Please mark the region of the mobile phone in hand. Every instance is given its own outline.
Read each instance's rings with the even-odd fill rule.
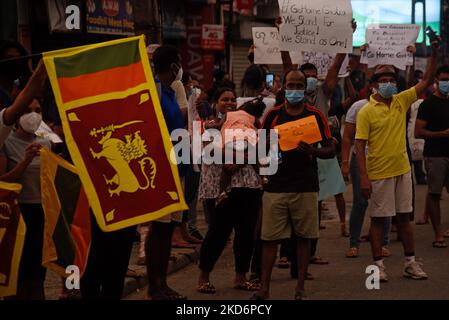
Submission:
[[[274,83],[274,77],[275,77],[274,73],[268,73],[266,76],[266,85],[267,89],[271,89],[273,87]]]

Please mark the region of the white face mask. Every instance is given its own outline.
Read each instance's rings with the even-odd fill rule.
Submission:
[[[19,123],[22,128],[22,129],[28,133],[33,134],[36,132],[40,125],[42,121],[42,115],[38,113],[34,112],[33,112],[22,115],[20,118]]]

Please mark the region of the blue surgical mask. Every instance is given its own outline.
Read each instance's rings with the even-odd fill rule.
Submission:
[[[438,86],[440,92],[444,95],[449,95],[449,81],[439,81]]]
[[[316,91],[316,90],[318,86],[318,79],[317,79],[313,77],[308,77],[307,80],[307,84],[306,91],[308,92],[312,92]]]
[[[301,103],[304,99],[305,91],[303,90],[285,90],[285,97],[288,101],[290,104],[295,105]]]
[[[397,87],[395,83],[388,82],[386,83],[379,83],[379,89],[378,91],[381,96],[385,99],[388,99],[392,97],[393,95],[397,94]]]

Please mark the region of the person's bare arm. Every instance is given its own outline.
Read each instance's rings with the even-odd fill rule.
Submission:
[[[449,138],[449,127],[445,130],[436,132],[427,130],[426,128],[427,126],[427,121],[419,119],[416,119],[415,128],[415,136],[416,138],[425,139]]]
[[[297,69],[298,67],[298,65],[297,64],[293,64],[291,58],[289,51],[281,51],[281,55],[283,66],[283,72],[284,74],[288,71],[292,69]],[[275,25],[279,33],[280,26],[282,23],[282,17],[278,16],[275,21]]]
[[[318,148],[314,146],[303,141],[300,142],[297,149],[302,152],[316,157],[322,159],[330,159],[334,157],[336,152],[334,143],[330,140],[323,140],[321,143],[322,147]]]
[[[434,41],[431,46],[432,48],[431,56],[430,56],[424,76],[423,75],[423,80],[418,83],[415,87],[417,96],[420,96],[429,86],[433,84],[435,72],[436,72],[438,55],[438,51],[440,47],[440,41]]]
[[[356,126],[355,124],[346,122],[344,131],[342,139],[342,151],[341,149],[342,165],[341,170],[344,178],[347,182],[349,179],[349,174],[350,152],[352,144],[352,143],[355,137]]]
[[[407,67],[407,88],[411,88],[413,86],[415,77],[414,78],[415,68],[415,61],[416,47],[414,46],[409,46],[408,48],[407,46],[407,51],[413,54],[413,63],[412,65]]]
[[[325,84],[328,90],[328,94],[331,95],[338,81],[338,74],[344,60],[346,56],[346,54],[338,53],[335,58],[333,63],[329,69],[325,80]],[[357,25],[354,19],[353,18],[352,23],[353,32],[355,32]]]
[[[38,144],[34,143],[29,145],[26,149],[25,158],[20,162],[11,170],[7,173],[7,159],[5,155],[0,156],[0,181],[13,182],[18,182],[21,177],[27,168],[34,158],[36,156],[39,154],[39,149],[42,147]]]
[[[28,107],[35,97],[39,94],[42,89],[46,79],[47,75],[45,67],[43,61],[41,60],[38,65],[25,87],[19,94],[14,101],[12,105],[6,108],[3,114],[3,123],[7,126],[13,125]]]
[[[367,174],[366,165],[365,149],[366,147],[367,141],[365,140],[361,140],[357,139],[355,143],[356,149],[356,153],[358,164],[359,171],[360,175],[360,185],[362,193],[364,197],[364,198],[369,199],[371,195],[372,190],[372,186]]]
[[[350,78],[351,77],[346,77],[345,80],[347,87],[349,96],[343,101],[342,106],[342,107],[345,112],[349,110],[349,109],[352,105],[357,99],[358,94],[354,87]]]

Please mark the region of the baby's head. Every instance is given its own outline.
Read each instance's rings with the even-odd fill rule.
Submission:
[[[266,107],[265,103],[263,101],[263,97],[260,96],[243,104],[239,109],[244,111],[253,116],[256,118],[260,118],[263,114],[264,111]]]

